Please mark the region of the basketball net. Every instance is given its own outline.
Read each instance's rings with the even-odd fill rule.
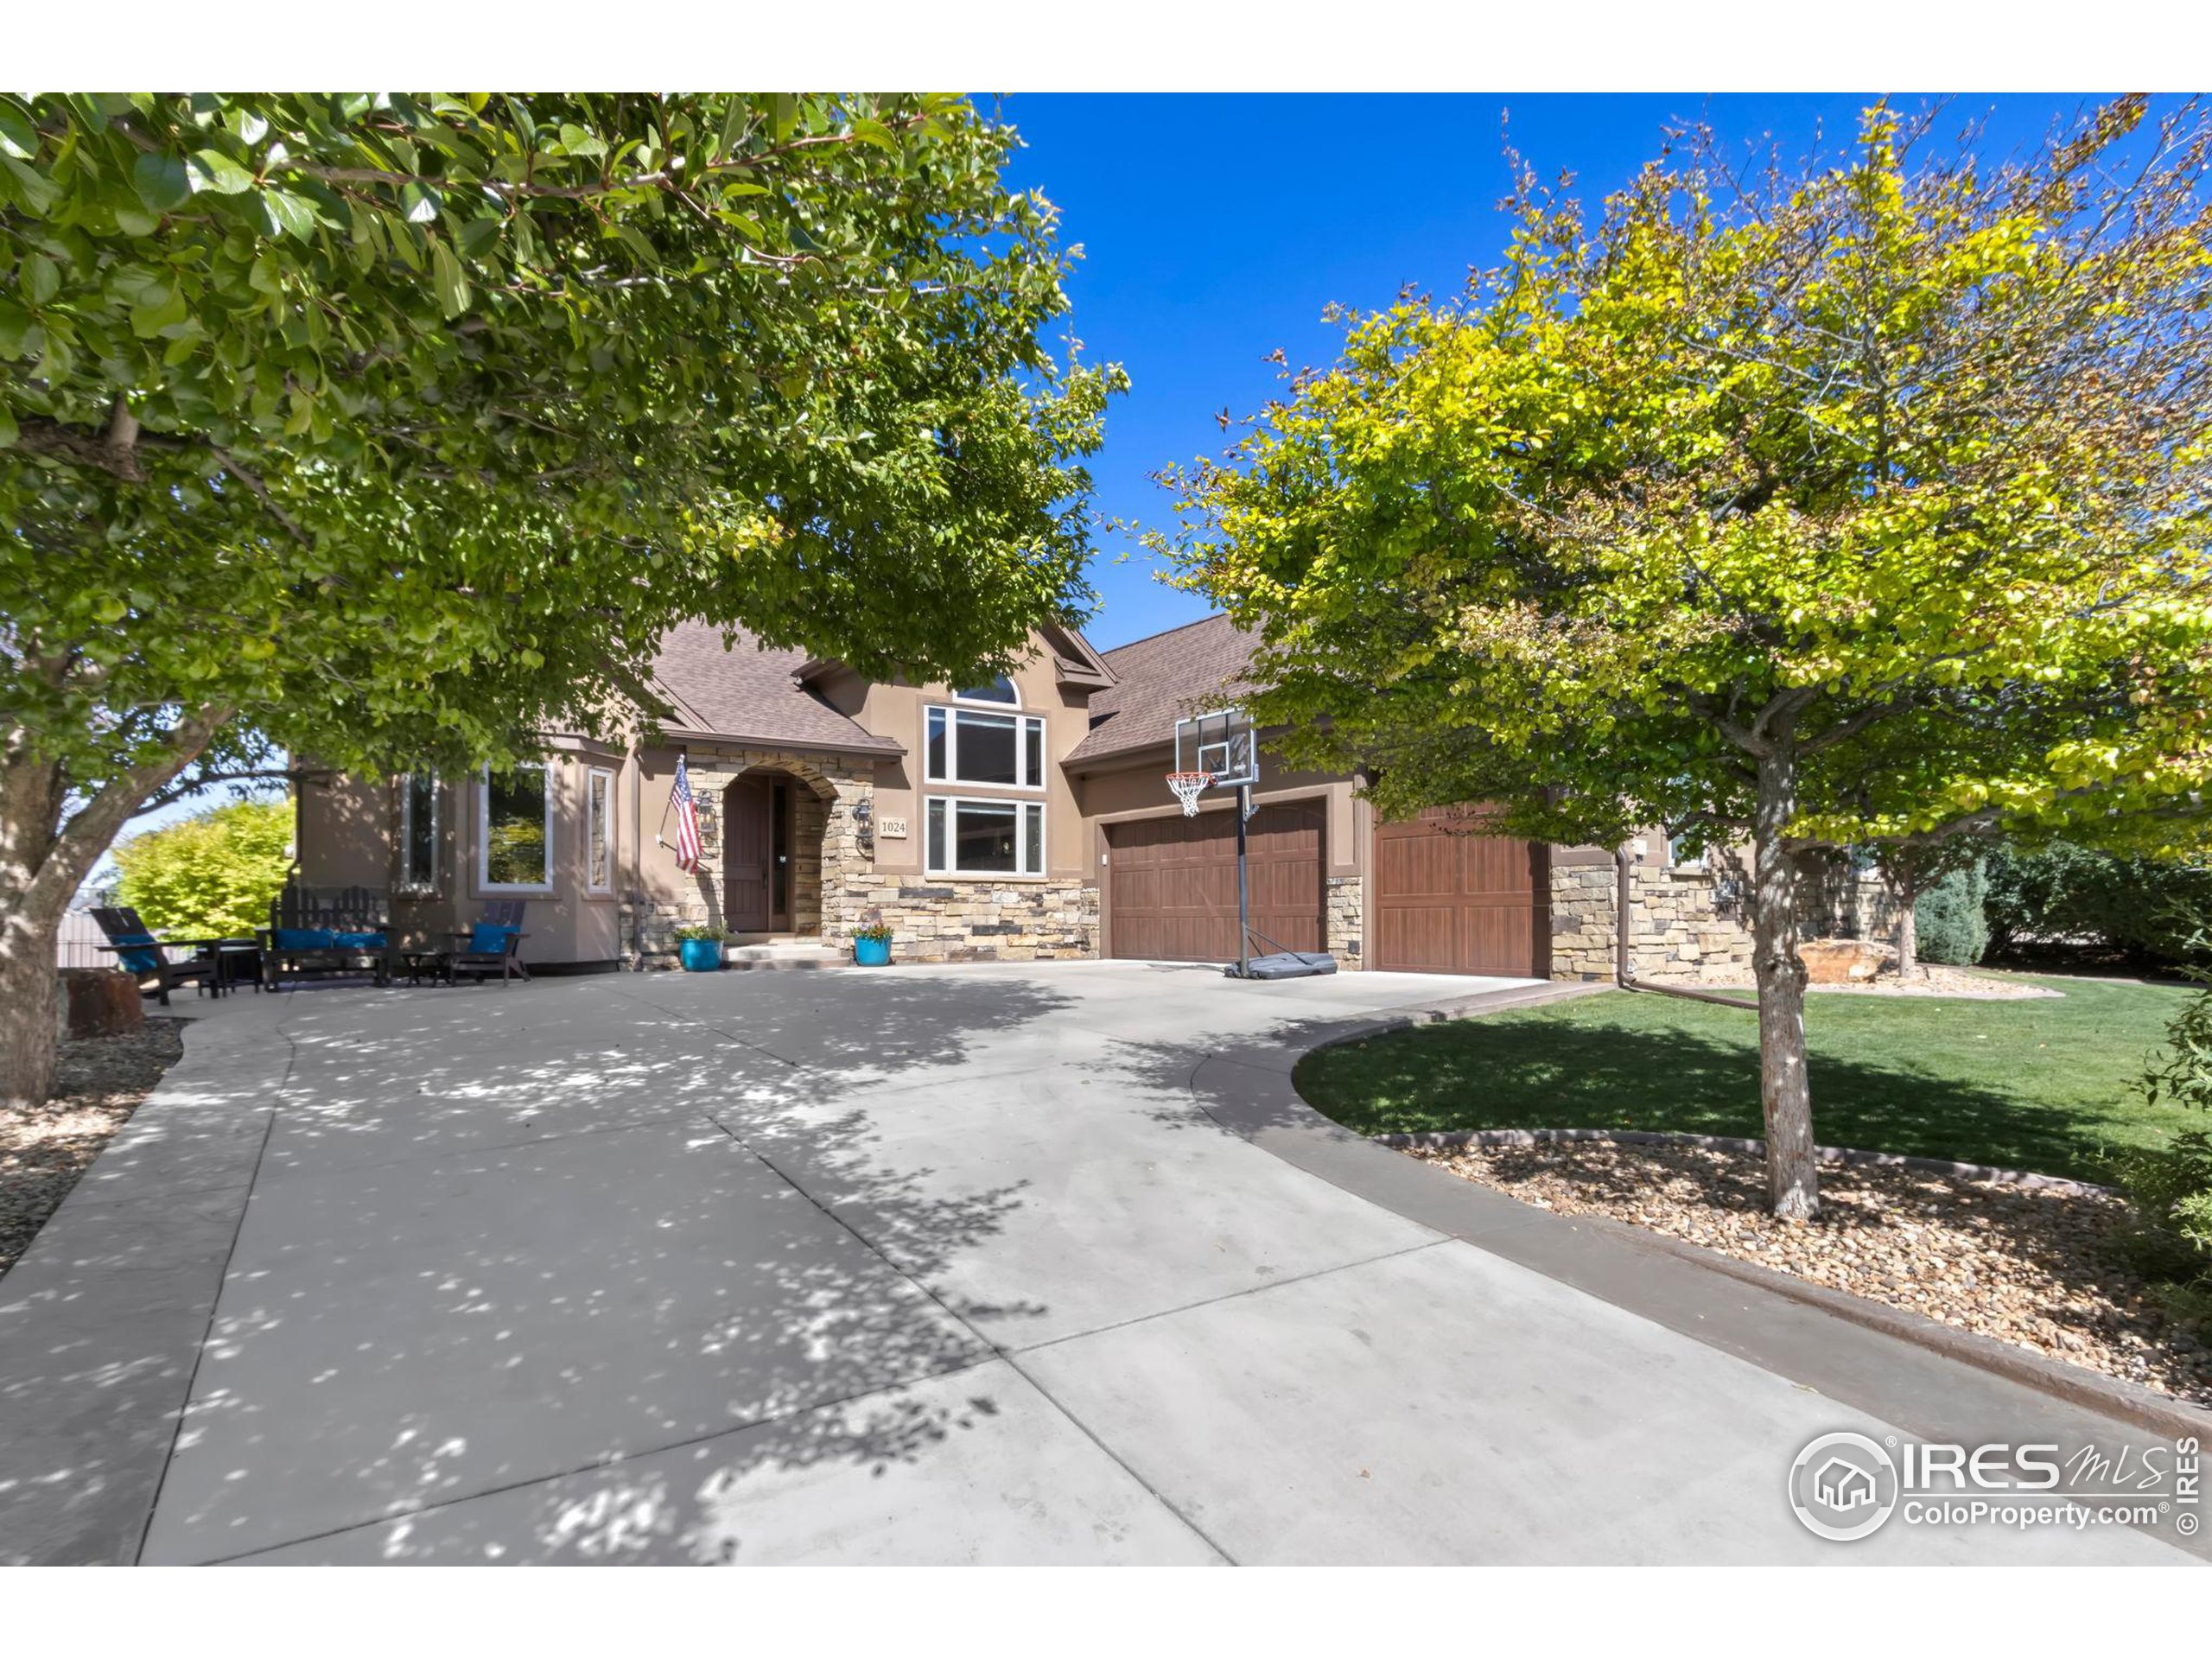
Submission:
[[[1198,809],[1199,796],[1212,784],[1212,773],[1204,771],[1169,772],[1166,776],[1167,786],[1180,804],[1185,817],[1195,816]]]

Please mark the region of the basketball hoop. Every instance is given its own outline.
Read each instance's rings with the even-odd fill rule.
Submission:
[[[1181,804],[1185,817],[1195,816],[1198,809],[1198,798],[1213,782],[1212,773],[1205,771],[1169,772],[1166,779],[1170,791]]]

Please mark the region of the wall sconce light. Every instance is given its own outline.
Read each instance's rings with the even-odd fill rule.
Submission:
[[[868,798],[862,798],[853,804],[851,811],[861,851],[872,856],[874,852],[874,836],[872,800]]]

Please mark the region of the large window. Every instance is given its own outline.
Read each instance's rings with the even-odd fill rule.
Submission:
[[[587,891],[594,893],[611,893],[613,886],[613,773],[606,769],[594,767],[587,773]]]
[[[926,802],[926,869],[931,874],[1002,874],[1033,876],[1044,874],[1044,806],[1039,803],[935,797]]]
[[[416,772],[401,778],[398,787],[399,824],[397,840],[399,853],[398,890],[412,893],[430,893],[436,891],[440,833],[439,793],[435,772]]]
[[[549,773],[545,766],[530,764],[497,776],[487,772],[480,784],[481,841],[479,884],[487,889],[547,890],[551,887],[551,810]]]
[[[1039,789],[1045,787],[1044,722],[1042,717],[982,711],[979,709],[932,706],[926,710],[925,779],[930,782],[1005,788]]]

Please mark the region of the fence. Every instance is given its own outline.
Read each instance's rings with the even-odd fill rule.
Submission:
[[[65,913],[58,932],[58,966],[62,969],[111,966],[116,963],[113,954],[97,949],[105,937],[88,911],[73,910]]]

